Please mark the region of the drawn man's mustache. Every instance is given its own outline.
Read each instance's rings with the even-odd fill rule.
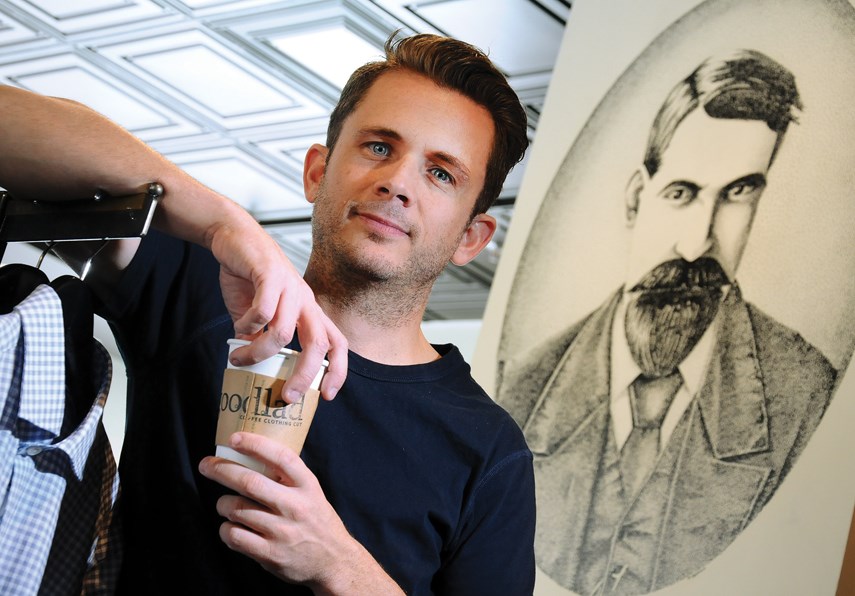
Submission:
[[[704,257],[693,262],[677,259],[660,264],[647,274],[631,290],[626,313],[625,326],[628,345],[633,358],[646,376],[663,376],[673,371],[692,349],[714,319],[723,293],[723,286],[731,283],[720,265],[714,258]]]
[[[630,291],[637,292],[656,290],[666,291],[670,294],[675,291],[707,290],[720,287],[730,283],[727,276],[718,261],[711,257],[702,257],[692,262],[681,259],[675,259],[662,263],[646,274]]]

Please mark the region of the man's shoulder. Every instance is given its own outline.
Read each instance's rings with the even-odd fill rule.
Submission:
[[[494,454],[500,453],[521,452],[530,453],[527,444],[518,425],[505,405],[492,398],[476,380],[470,376],[468,383],[457,386],[462,390],[453,390],[446,396],[453,411],[448,424],[458,429],[467,439],[461,437],[461,441],[471,440],[480,445],[494,445],[488,450]],[[500,449],[496,450],[495,445],[503,445]]]
[[[747,303],[747,309],[754,336],[757,362],[763,385],[771,424],[775,426],[799,424],[807,437],[820,421],[833,396],[838,373],[823,353],[793,329],[777,320],[753,305]]]
[[[613,294],[605,303],[575,323],[544,340],[525,352],[513,355],[499,362],[496,396],[497,401],[506,408],[518,424],[524,424],[538,395],[565,355],[571,348],[581,333],[600,336],[604,333],[609,333],[613,307],[618,294]]]
[[[764,364],[773,368],[777,371],[787,372],[794,375],[817,375],[823,378],[836,376],[836,370],[824,354],[797,331],[777,320],[752,303],[746,302],[746,305],[754,334],[758,352],[758,359]]]
[[[598,315],[606,313],[613,304],[616,295],[612,295],[599,307],[568,327],[562,329],[543,340],[530,349],[522,353],[510,356],[503,363],[504,372],[520,371],[552,371],[562,357],[571,346],[583,329],[594,324],[594,320]],[[610,331],[610,319],[604,321],[597,333],[606,333]]]

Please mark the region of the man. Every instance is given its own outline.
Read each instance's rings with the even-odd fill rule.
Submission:
[[[527,145],[525,113],[505,79],[479,50],[456,40],[424,35],[386,43],[386,60],[364,66],[351,77],[331,118],[326,146],[314,145],[308,152],[304,172],[306,196],[314,204],[312,252],[303,287],[253,226],[223,200],[202,189],[93,115],[86,116],[118,143],[111,151],[127,160],[131,175],[80,157],[81,164],[64,159],[56,170],[112,188],[154,178],[167,188],[160,227],[211,248],[221,263],[222,288],[231,317],[216,290],[216,263],[205,250],[153,231],[137,247],[126,242],[96,258],[94,280],[130,370],[128,425],[121,462],[127,545],[120,592],[228,593],[416,594],[531,593],[534,579],[534,494],[531,455],[515,422],[476,385],[456,347],[429,345],[419,329],[432,284],[447,263],[466,264],[488,243],[497,224],[485,211],[497,197],[508,171],[520,160]],[[349,346],[347,383],[336,374],[321,386],[327,401],[319,406],[301,457],[262,437],[238,432],[229,446],[266,463],[273,479],[211,455],[227,340],[245,313],[265,274],[280,291],[277,315],[255,313],[254,323],[238,330],[251,335],[260,324],[274,324],[278,336],[266,339],[277,348],[291,339],[285,323],[296,324],[303,347],[331,346],[331,370],[342,371],[341,328]],[[74,118],[59,101],[40,106],[36,120],[65,128]],[[309,299],[290,305],[290,293],[315,297],[326,314],[313,311]],[[27,188],[19,173],[0,169],[0,179]],[[242,356],[253,360],[269,347],[264,346]],[[255,258],[281,271],[258,270]],[[33,153],[47,153],[41,138]],[[52,138],[52,125],[38,131]],[[286,392],[306,389],[291,383]]]
[[[742,299],[735,277],[771,164],[800,102],[792,73],[757,51],[742,51],[705,62],[674,88],[654,120],[642,166],[631,176],[626,193],[626,214],[632,233],[625,285],[592,314],[536,349],[504,364],[497,398],[520,423],[535,457],[539,517],[536,544],[538,565],[555,580],[578,593],[646,593],[695,574],[726,548],[769,500],[801,452],[822,417],[832,393],[836,373],[824,356],[798,335]]]

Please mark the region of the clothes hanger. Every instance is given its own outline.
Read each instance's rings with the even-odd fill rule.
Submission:
[[[104,240],[145,236],[148,230],[157,204],[164,192],[163,185],[153,181],[131,195],[113,196],[100,190],[91,197],[63,200],[37,200],[19,199],[7,192],[0,192],[0,262],[3,256],[7,242],[51,242],[77,240]]]
[[[47,277],[39,270],[45,256],[58,241],[88,240],[99,239],[104,241],[92,257],[105,246],[107,240],[144,236],[148,230],[157,204],[164,191],[163,186],[156,182],[151,182],[132,195],[112,196],[100,191],[91,197],[79,199],[46,201],[17,199],[8,192],[0,191],[0,264],[8,242],[47,243],[47,247],[41,255],[35,267],[24,265],[7,265],[0,268],[0,314],[7,314],[40,283],[48,283]],[[89,259],[82,277],[88,272]]]

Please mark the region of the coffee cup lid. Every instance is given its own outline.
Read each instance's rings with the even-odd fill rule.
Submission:
[[[279,351],[278,353],[286,357],[290,357],[299,356],[302,352],[283,347]],[[227,342],[230,346],[244,346],[249,345],[252,341],[238,339],[228,339]],[[322,362],[322,367],[329,368],[329,362],[325,358]]]

